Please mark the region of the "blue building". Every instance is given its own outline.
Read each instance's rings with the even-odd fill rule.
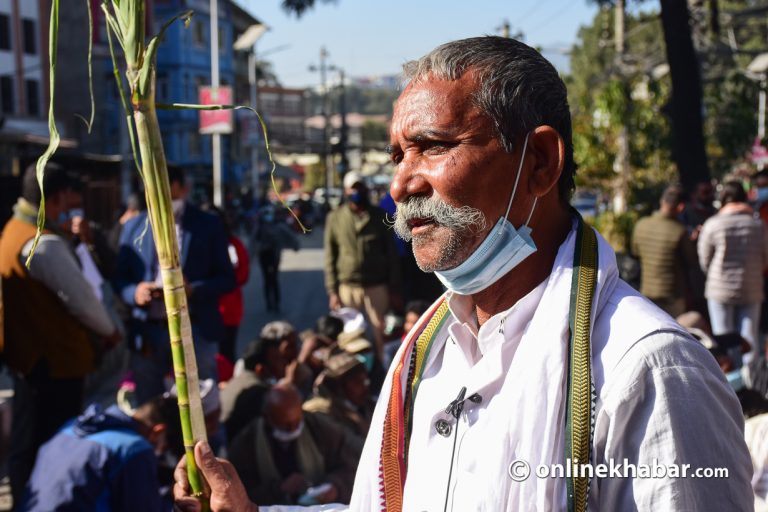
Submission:
[[[124,115],[114,77],[99,0],[89,0],[94,17],[93,52],[94,93],[96,108],[95,122],[90,133],[78,115],[87,115],[90,108],[87,89],[88,77],[86,59],[88,38],[81,35],[87,14],[84,5],[78,2],[69,9],[61,11],[60,37],[61,45],[59,68],[67,71],[57,74],[57,119],[61,124],[63,137],[76,141],[79,151],[122,162],[119,180],[123,198],[130,192],[140,189],[139,177],[133,166],[125,164],[131,153]],[[200,86],[211,84],[210,29],[209,0],[147,0],[147,35],[154,36],[166,21],[187,10],[195,11],[190,24],[186,29],[179,20],[168,28],[157,54],[156,99],[158,103],[199,103],[198,92]],[[199,134],[199,112],[191,110],[157,110],[168,164],[183,167],[194,184],[197,198],[212,198],[212,136]],[[218,15],[220,84],[247,89],[247,55],[233,50],[234,40],[244,29],[258,21],[230,0],[218,0]],[[249,170],[249,155],[242,142],[241,115],[235,115],[234,134],[222,136],[222,166],[224,186],[233,190],[242,181],[241,176]],[[235,96],[235,102],[247,102],[247,95]]]
[[[189,27],[185,28],[183,23],[175,23],[167,30],[165,39],[159,48],[157,58],[157,103],[198,103],[199,87],[211,84],[211,67],[210,48],[211,42],[209,0],[154,0],[153,19],[156,33],[164,22],[184,10],[190,9],[195,11]],[[212,179],[211,136],[198,134],[199,112],[190,110],[159,111],[158,112],[168,163],[184,167],[197,186],[207,190]],[[230,1],[220,0],[218,4],[218,15],[220,84],[234,86],[234,50],[233,9]],[[234,180],[231,170],[237,166],[231,160],[230,136],[222,136],[222,164],[223,180],[225,184]]]

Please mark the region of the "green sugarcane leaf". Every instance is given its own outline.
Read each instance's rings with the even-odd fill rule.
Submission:
[[[77,114],[74,115],[80,119],[87,125],[87,132],[90,136],[94,120],[95,110],[95,99],[93,85],[93,68],[92,64],[93,44],[93,18],[91,10],[90,0],[85,0],[88,17],[88,25],[89,29],[88,34],[88,74],[89,86],[90,108],[90,116],[87,121],[84,116]]]
[[[118,20],[121,26],[126,60],[129,69],[134,70],[139,69],[142,64],[144,44],[145,26],[145,4],[144,0],[130,0],[115,3],[113,0],[113,5],[117,7],[116,11]]]
[[[147,93],[154,64],[157,49],[167,30],[174,22],[181,19],[184,23],[185,28],[189,26],[189,22],[194,13],[192,10],[187,10],[176,15],[164,23],[158,33],[150,40],[145,53],[143,63],[139,72],[139,78],[138,85],[139,93],[143,96]]]
[[[111,29],[118,41],[122,50],[125,52],[123,41],[122,31],[119,24],[114,16],[110,10],[109,5],[106,0],[101,4],[102,11],[104,12],[106,22]]]
[[[287,209],[297,222],[305,235],[311,230],[303,225],[296,213],[291,209],[278,190],[275,179],[276,163],[274,160],[269,142],[268,132],[266,124],[262,117],[257,110],[249,106],[235,105],[221,105],[223,104],[211,105],[189,104],[175,103],[169,104],[157,103],[155,108],[165,110],[201,110],[205,111],[222,110],[247,110],[252,112],[257,116],[264,136],[265,146],[271,167],[270,174],[272,187],[283,207]]]
[[[41,193],[41,198],[38,213],[36,234],[29,254],[24,264],[29,268],[33,256],[40,239],[46,221],[45,208],[45,198],[43,185],[45,168],[48,162],[59,146],[60,136],[55,123],[54,108],[55,75],[57,59],[59,10],[59,0],[53,0],[51,4],[49,39],[49,69],[50,97],[48,117],[48,124],[50,137],[47,149],[38,159],[36,165],[36,177]]]
[[[113,68],[113,73],[119,93],[125,116],[134,162],[143,181],[144,179],[143,173],[136,144],[136,137],[133,117],[130,104],[121,77],[112,39],[112,32],[109,24],[107,23],[106,27],[108,42]]]

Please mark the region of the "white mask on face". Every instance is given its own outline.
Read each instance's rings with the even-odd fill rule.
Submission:
[[[296,429],[292,431],[287,431],[273,427],[272,432],[273,437],[278,441],[286,443],[296,440],[301,434],[303,430],[304,424],[303,419]]]
[[[172,201],[172,208],[174,215],[174,216],[178,218],[183,212],[185,203],[184,199],[175,199],[173,200]]]
[[[484,290],[500,279],[537,250],[531,236],[531,229],[528,225],[535,209],[537,199],[536,196],[529,215],[524,225],[517,229],[509,222],[508,218],[518,185],[526,152],[529,133],[526,135],[517,174],[505,214],[497,222],[483,241],[471,255],[458,266],[448,270],[436,271],[435,275],[449,290],[462,295],[470,295]]]

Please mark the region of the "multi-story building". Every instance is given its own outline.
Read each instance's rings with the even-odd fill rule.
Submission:
[[[41,151],[48,139],[48,131],[44,108],[48,95],[48,68],[46,55],[47,41],[47,22],[48,0],[0,0],[0,210],[0,218],[7,218],[9,205],[15,198],[19,176],[27,160]]]
[[[307,115],[306,89],[272,86],[259,87],[258,96],[258,106],[268,124],[270,142],[277,152],[286,153],[302,153],[310,150],[304,126]]]
[[[154,16],[158,24],[186,9],[195,11],[190,24],[186,29],[182,23],[175,23],[168,30],[157,55],[157,102],[162,103],[199,103],[199,87],[211,84],[211,42],[209,0],[155,0]],[[212,197],[210,186],[212,182],[212,148],[211,135],[199,135],[199,112],[192,110],[161,111],[158,115],[168,162],[180,166],[185,169],[203,194]],[[234,86],[233,47],[232,2],[220,1],[218,5],[218,41],[220,86]],[[223,183],[236,181],[235,168],[230,158],[223,157],[222,162]],[[231,155],[230,136],[222,136],[222,155]]]

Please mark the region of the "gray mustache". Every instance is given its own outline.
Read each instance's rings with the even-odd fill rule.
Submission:
[[[473,231],[478,232],[486,229],[487,223],[484,215],[480,210],[467,205],[459,207],[452,206],[437,197],[411,196],[401,203],[397,203],[395,216],[392,225],[397,235],[405,241],[410,241],[412,237],[408,223],[412,219],[428,219],[441,226],[446,227],[454,231]]]

